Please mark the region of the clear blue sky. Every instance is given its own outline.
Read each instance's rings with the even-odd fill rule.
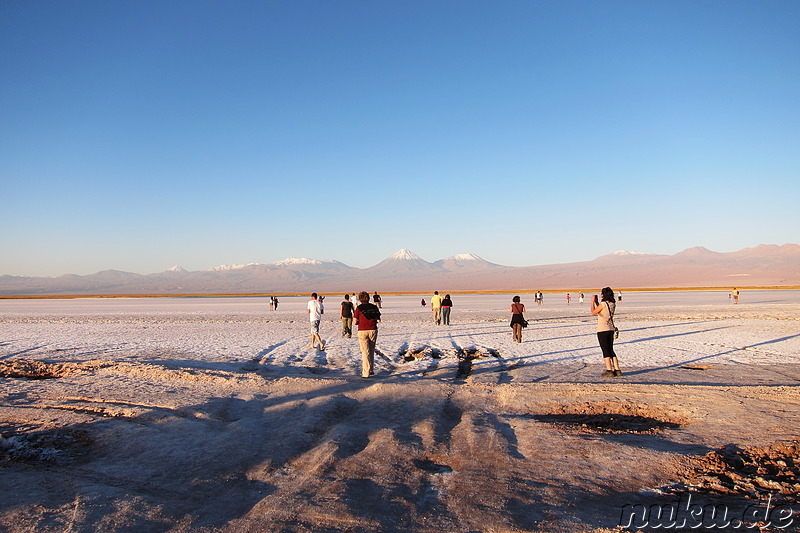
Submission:
[[[356,267],[369,267],[403,247],[431,261],[468,251],[496,263],[521,266],[588,260],[618,249],[669,254],[697,245],[724,252],[767,243],[800,242],[800,3],[796,1],[430,1],[41,1],[5,0],[0,11],[0,274],[29,275],[86,274],[109,268],[149,274],[179,264],[192,271],[224,264],[277,261],[289,256],[339,260]]]

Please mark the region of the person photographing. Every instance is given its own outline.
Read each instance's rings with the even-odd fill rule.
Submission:
[[[602,351],[606,370],[600,375],[603,377],[617,377],[622,376],[617,357],[614,351],[613,345],[614,341],[616,328],[614,324],[613,318],[616,306],[614,293],[610,287],[604,287],[601,292],[601,297],[599,300],[598,295],[594,295],[591,302],[591,314],[598,317],[597,335],[599,344]]]

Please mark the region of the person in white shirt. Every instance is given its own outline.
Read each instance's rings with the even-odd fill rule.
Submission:
[[[308,302],[307,309],[311,326],[311,343],[307,348],[314,348],[318,341],[319,346],[319,350],[323,351],[325,346],[319,334],[319,328],[322,316],[324,313],[324,307],[322,303],[318,298],[317,293],[312,293],[310,302]]]

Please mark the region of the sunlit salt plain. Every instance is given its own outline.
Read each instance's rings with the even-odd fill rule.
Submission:
[[[326,313],[320,330],[327,350],[310,349],[305,297],[281,297],[277,312],[270,310],[267,298],[110,298],[0,301],[0,357],[7,359],[24,357],[56,362],[100,359],[137,362],[177,362],[200,367],[221,363],[256,363],[278,373],[313,373],[356,374],[361,360],[356,338],[342,338],[339,316],[340,295],[328,295],[325,300]],[[509,324],[511,295],[455,295],[450,327],[434,325],[429,306],[422,307],[420,299],[430,300],[430,294],[384,296],[376,362],[379,374],[413,379],[448,366],[457,367],[459,355],[470,351],[488,356],[475,361],[476,368],[504,369],[510,366],[550,365],[556,370],[563,364],[602,365],[595,332],[596,319],[589,314],[589,293],[581,306],[576,292],[568,306],[565,294],[544,294],[544,305],[536,305],[532,294],[521,295],[530,322],[521,345],[512,342]],[[800,353],[800,291],[743,291],[738,306],[731,302],[727,291],[695,292],[623,292],[615,320],[622,333],[615,346],[623,367],[652,367],[694,364],[795,363]],[[411,357],[416,353],[433,357]]]

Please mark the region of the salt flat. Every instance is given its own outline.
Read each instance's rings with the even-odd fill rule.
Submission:
[[[328,296],[321,332],[328,345],[324,353],[309,349],[304,297],[283,298],[276,312],[261,298],[0,300],[0,360],[3,364],[0,457],[4,481],[0,525],[10,530],[187,531],[191,530],[380,531],[412,530],[577,531],[615,527],[624,503],[669,496],[667,488],[683,482],[707,498],[723,498],[733,506],[765,495],[732,488],[726,493],[703,489],[693,462],[728,444],[746,449],[797,441],[800,370],[800,291],[743,291],[740,305],[730,305],[725,291],[690,293],[625,293],[615,321],[622,331],[616,347],[625,376],[601,379],[602,361],[587,303],[566,305],[565,295],[546,294],[544,307],[522,294],[530,323],[522,344],[512,343],[508,309],[512,295],[455,295],[451,327],[434,325],[419,296],[384,296],[374,380],[360,380],[357,341],[340,337],[337,296]]]

